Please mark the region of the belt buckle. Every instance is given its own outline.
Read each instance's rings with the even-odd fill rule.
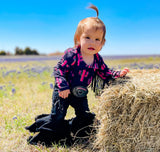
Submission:
[[[77,86],[73,88],[72,91],[73,95],[77,97],[81,98],[86,96],[88,92],[88,89],[86,87],[82,86]]]

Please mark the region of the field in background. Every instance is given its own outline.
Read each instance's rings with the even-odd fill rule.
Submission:
[[[0,151],[7,152],[18,152],[45,151],[70,151],[70,149],[59,147],[56,145],[52,148],[39,147],[27,145],[26,139],[31,135],[23,128],[28,125],[34,122],[34,117],[39,114],[46,113],[50,113],[51,105],[51,100],[54,82],[54,78],[52,73],[53,67],[57,62],[57,60],[38,60],[38,57],[36,61],[28,61],[26,58],[26,62],[19,62],[15,60],[11,62],[7,60],[0,63],[0,142]],[[106,60],[107,65],[111,68],[116,69],[121,69],[125,67],[129,67],[132,73],[136,69],[144,69],[148,70],[153,69],[160,69],[160,57],[148,57],[146,58],[119,59],[111,60]],[[96,112],[96,107],[99,101],[94,96],[90,90],[88,97],[91,111]],[[69,108],[67,118],[74,117],[74,112],[72,108]],[[85,151],[78,147],[71,150],[73,151]]]

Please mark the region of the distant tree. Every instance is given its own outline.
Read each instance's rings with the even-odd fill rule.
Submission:
[[[15,50],[15,55],[23,55],[24,53],[24,51],[18,47],[16,47]]]
[[[28,47],[26,47],[24,51],[24,54],[27,55],[38,55],[40,54],[36,51],[38,50],[33,49],[35,50],[32,50]]]
[[[38,50],[33,49],[35,50],[32,50],[32,54],[34,55],[38,55],[40,54],[36,51]]]
[[[34,49],[33,50],[29,48],[31,47],[27,47],[23,50],[18,47],[16,47],[15,50],[15,55],[24,55],[22,54],[27,55],[39,55],[38,51]]]
[[[24,54],[27,55],[31,55],[32,54],[32,50],[28,47],[27,46],[24,50]]]
[[[6,52],[3,50],[1,50],[0,53],[0,55],[6,55]]]

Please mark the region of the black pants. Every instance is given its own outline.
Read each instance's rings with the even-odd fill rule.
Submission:
[[[65,116],[66,116],[67,110],[70,104],[73,108],[74,108],[76,116],[80,117],[84,117],[82,116],[84,115],[86,111],[90,111],[88,105],[88,103],[87,96],[82,98],[78,98],[76,97],[72,94],[69,95],[68,98],[64,99],[60,97],[59,96],[58,89],[57,85],[55,85],[53,94],[52,99],[52,108],[51,113],[55,115],[56,121],[58,121],[58,122],[62,120],[64,120]]]

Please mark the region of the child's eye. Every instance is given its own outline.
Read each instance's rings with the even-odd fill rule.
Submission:
[[[90,39],[90,37],[86,37],[86,39]]]
[[[99,41],[101,40],[98,38],[94,40]]]

